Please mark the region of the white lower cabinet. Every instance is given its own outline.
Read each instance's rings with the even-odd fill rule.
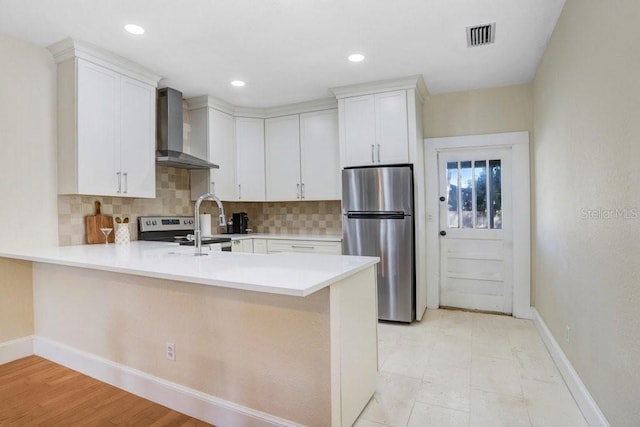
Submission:
[[[259,254],[266,254],[268,253],[267,246],[267,240],[265,239],[253,239],[253,252]]]
[[[253,239],[240,239],[236,240],[232,240],[232,252],[248,253],[252,253],[254,252],[253,245]]]
[[[281,252],[298,252],[307,253],[330,254],[342,254],[342,247],[341,242],[322,241],[292,240],[270,239],[267,242],[267,250],[269,254]]]

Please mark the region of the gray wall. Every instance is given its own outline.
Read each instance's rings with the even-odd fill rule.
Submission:
[[[598,0],[567,0],[534,81],[534,235],[535,306],[613,427],[638,425],[640,418],[640,255],[640,202],[638,186],[640,181],[640,56],[637,43],[639,39],[637,24],[640,13],[640,2],[633,0],[606,2]],[[565,341],[566,325],[572,328],[570,343]]]

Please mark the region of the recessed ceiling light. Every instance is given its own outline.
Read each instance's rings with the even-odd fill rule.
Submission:
[[[140,26],[133,24],[128,24],[124,26],[125,30],[130,33],[136,35],[140,35],[144,34],[145,30]]]
[[[365,58],[366,57],[362,54],[358,53],[355,53],[348,56],[348,60],[352,62],[360,62],[364,60]]]
[[[232,85],[236,87],[241,87],[245,86],[245,82],[240,80],[235,80],[231,82],[231,86]]]

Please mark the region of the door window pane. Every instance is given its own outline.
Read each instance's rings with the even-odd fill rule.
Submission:
[[[487,193],[487,161],[483,160],[484,161],[475,161],[474,168],[476,211],[475,224],[475,228],[479,228],[484,229],[488,228],[488,216]]]
[[[474,228],[473,219],[473,186],[472,163],[471,161],[460,162],[460,178],[461,222],[461,228]]]
[[[447,171],[448,193],[448,202],[447,223],[449,228],[459,228],[458,202],[459,182],[458,162],[447,162]]]
[[[490,182],[490,213],[489,217],[490,223],[492,229],[502,229],[502,217],[503,213],[502,209],[501,186],[501,160],[489,160]]]

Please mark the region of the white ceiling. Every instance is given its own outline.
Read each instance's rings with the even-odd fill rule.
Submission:
[[[265,107],[331,97],[330,87],[422,74],[431,94],[531,82],[565,0],[161,0],[0,0],[0,31],[45,46],[69,37],[94,44],[132,60],[165,77],[160,84],[181,90],[185,96],[212,95],[238,106]],[[467,49],[465,28],[469,26],[497,22],[495,44]],[[144,36],[133,36],[122,30],[126,23],[136,23],[147,29]],[[366,60],[356,64],[346,61],[348,54],[356,51],[366,54]],[[247,81],[245,88],[234,88],[228,83],[236,78]]]

